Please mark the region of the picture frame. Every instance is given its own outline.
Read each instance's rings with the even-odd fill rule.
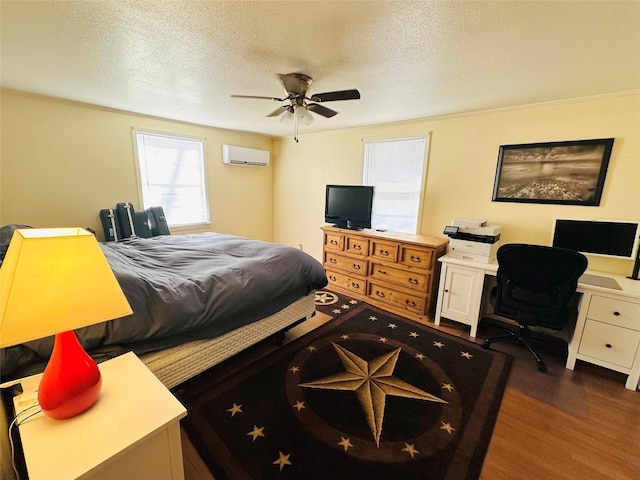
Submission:
[[[600,204],[607,169],[613,145],[614,138],[505,145],[500,145],[492,200],[498,202],[508,202],[595,206]]]

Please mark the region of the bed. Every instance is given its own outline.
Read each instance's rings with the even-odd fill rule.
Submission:
[[[135,352],[169,389],[258,342],[283,331],[315,313],[314,291],[327,285],[327,279],[321,264],[303,251],[287,246],[224,234],[210,233],[161,236],[145,239],[100,243],[101,247],[133,310],[133,315],[76,330],[78,337],[87,351],[99,361],[130,351]],[[53,337],[0,350],[2,382],[42,371],[52,348]]]

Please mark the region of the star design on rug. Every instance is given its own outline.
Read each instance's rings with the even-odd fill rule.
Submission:
[[[297,366],[293,366],[288,370],[293,373],[298,373],[300,370],[301,369]]]
[[[302,409],[306,408],[305,404],[306,403],[302,401],[298,401],[293,405],[291,406],[296,409],[299,413]]]
[[[340,360],[344,367],[345,371],[299,385],[301,387],[331,390],[355,391],[361,405],[372,434],[378,447],[380,446],[380,439],[383,427],[384,413],[387,395],[399,397],[429,401],[439,403],[449,403],[394,376],[393,373],[400,354],[401,347],[380,356],[368,362],[352,352],[333,342],[331,342]]]
[[[243,405],[242,404],[238,405],[235,403],[232,404],[234,405],[230,408],[226,410],[231,413],[231,417],[232,417],[237,413],[243,413],[242,407]]]
[[[443,343],[439,341],[434,341],[433,346],[438,348],[442,348],[444,347],[444,343]]]
[[[342,306],[341,304],[341,308],[345,310],[346,310],[350,309],[350,305],[344,304]]]
[[[397,325],[394,323],[389,323],[388,326],[388,328],[395,329],[397,328]]]
[[[247,433],[248,436],[251,436],[254,442],[259,437],[265,437],[264,431],[264,427],[258,427],[254,424],[253,430]]]
[[[449,435],[453,434],[451,433],[457,429],[453,428],[449,422],[442,422],[441,420],[441,425],[440,429],[447,431],[449,434]]]
[[[309,352],[313,352],[316,351],[316,347],[312,345],[308,345],[310,346],[306,347]]]
[[[341,436],[341,440],[342,441],[338,442],[338,445],[342,446],[345,452],[350,448],[353,448],[353,446],[350,440],[350,438],[346,438]]]
[[[387,343],[388,339],[385,337],[379,337],[379,342],[383,343]]]
[[[378,318],[376,316],[372,315],[370,317],[369,315],[369,320],[372,321],[377,321]]]
[[[461,351],[461,356],[466,358],[468,359],[470,359],[474,356],[468,352]]]
[[[407,452],[412,458],[416,455],[415,454],[419,453],[418,450],[415,449],[415,445],[413,444],[409,444],[405,442],[405,448],[404,448],[400,451]]]
[[[442,389],[444,389],[450,392],[455,388],[450,384],[449,383],[445,383],[442,385]]]
[[[347,334],[343,334],[342,336],[341,334],[341,339],[344,340],[346,340],[350,338],[351,337]]]
[[[278,465],[279,467],[280,472],[283,470],[284,466],[288,465],[292,465],[292,464],[289,459],[291,455],[292,454],[284,454],[283,452],[279,451],[279,455],[278,459],[273,462],[274,465]]]
[[[414,338],[416,338],[420,335],[416,332],[410,332],[410,334],[409,335]]]
[[[335,302],[336,301],[336,297],[334,294],[326,292],[320,292],[315,294],[315,303],[321,305],[327,305]]]

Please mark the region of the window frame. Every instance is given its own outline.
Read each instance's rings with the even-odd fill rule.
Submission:
[[[204,221],[191,223],[169,224],[172,230],[196,228],[211,225],[210,204],[209,197],[208,182],[206,138],[201,136],[170,132],[143,128],[132,127],[131,131],[134,151],[134,161],[136,170],[136,174],[138,203],[143,209],[145,208],[144,197],[145,186],[143,184],[143,176],[141,168],[140,153],[138,147],[138,134],[155,136],[159,136],[184,140],[197,141],[201,143],[202,163],[202,185],[204,200],[204,209],[205,217]]]
[[[419,234],[422,222],[424,207],[424,198],[426,190],[427,175],[431,138],[431,131],[425,133],[401,135],[395,135],[375,137],[367,137],[362,139],[362,162],[361,166],[362,178],[362,183],[365,184],[367,160],[366,156],[367,144],[389,142],[396,142],[421,139],[425,141],[424,150],[424,155],[422,159],[422,167],[419,192],[418,193],[418,207],[416,217],[416,227],[415,232],[405,232],[408,233]],[[374,197],[374,210],[375,208],[375,195]],[[374,224],[371,228],[376,228]]]

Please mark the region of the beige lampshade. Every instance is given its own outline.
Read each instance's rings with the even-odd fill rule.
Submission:
[[[0,269],[0,348],[6,347],[49,336],[58,333],[129,315],[132,311],[94,235],[82,228],[56,228],[52,229],[19,229],[14,232],[4,260]]]

